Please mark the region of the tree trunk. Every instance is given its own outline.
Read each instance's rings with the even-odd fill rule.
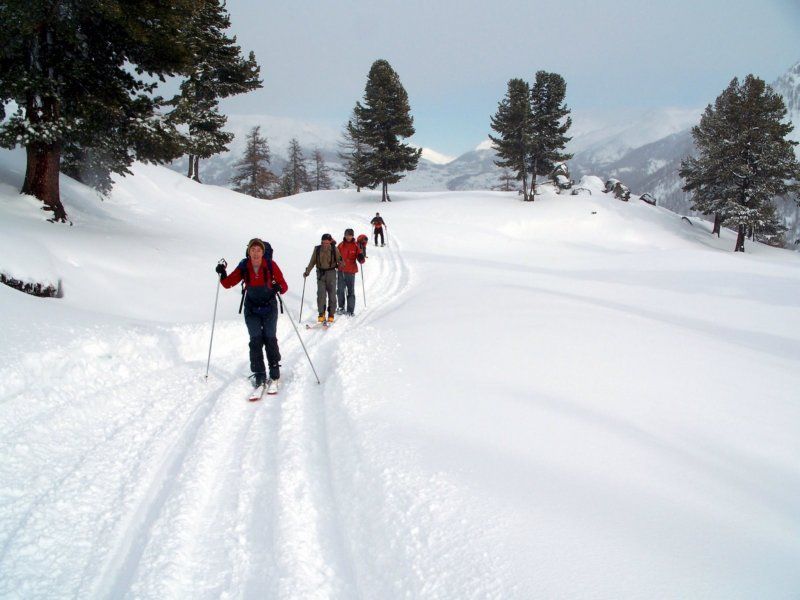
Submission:
[[[54,222],[66,222],[67,215],[60,199],[59,177],[60,155],[60,143],[45,144],[39,143],[31,143],[26,148],[27,155],[26,174],[21,193],[33,195],[44,203],[43,210],[53,212],[52,220]]]
[[[738,226],[738,232],[736,244],[735,248],[735,252],[744,252],[744,246],[746,234],[746,227],[743,223]]]
[[[199,184],[201,181],[199,175],[199,157],[200,156],[196,155],[193,158],[194,165],[193,168],[193,175],[192,179],[198,182]]]
[[[523,178],[522,176],[523,184],[523,200],[528,202],[529,198],[528,193],[527,174],[524,170],[523,173]]]
[[[538,161],[534,161],[533,168],[531,175],[530,197],[530,201],[535,201],[536,186],[536,182],[538,167]]]
[[[49,143],[41,142],[32,142],[26,146],[27,159],[25,179],[21,192],[35,196],[45,204],[44,210],[53,212],[52,222],[66,222],[67,216],[60,199],[59,178],[61,147],[60,141],[54,141]],[[49,96],[39,100],[30,97],[27,103],[26,116],[33,125],[43,122],[56,122],[59,116],[59,108],[57,99]]]
[[[193,155],[189,153],[188,158],[188,168],[187,177],[189,178],[193,178],[194,174],[194,164]]]
[[[386,201],[387,187],[387,185],[385,181],[383,181],[382,184],[382,200],[380,201],[384,202]]]
[[[719,213],[715,213],[714,218],[714,223],[712,233],[712,235],[715,234],[720,238],[721,231],[722,215]]]

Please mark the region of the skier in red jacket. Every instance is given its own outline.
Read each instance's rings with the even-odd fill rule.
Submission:
[[[358,264],[365,262],[365,257],[359,245],[354,239],[354,229],[347,228],[344,234],[344,239],[338,246],[343,262],[338,272],[337,283],[337,297],[338,307],[337,312],[353,316],[355,307],[355,276],[358,271]]]
[[[247,257],[240,262],[229,276],[226,272],[225,265],[217,264],[216,271],[220,276],[222,285],[228,289],[243,281],[245,282],[244,316],[249,335],[250,363],[254,388],[268,383],[267,393],[272,394],[277,393],[277,383],[280,377],[280,354],[276,332],[278,313],[276,294],[285,294],[288,290],[288,286],[278,265],[272,259],[272,249],[269,243],[254,237],[247,245]],[[269,366],[269,380],[267,380],[263,348],[266,349],[267,362]]]

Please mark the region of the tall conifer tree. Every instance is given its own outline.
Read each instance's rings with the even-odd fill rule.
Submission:
[[[227,149],[227,145],[233,138],[233,134],[223,130],[227,118],[218,111],[219,100],[260,88],[263,84],[259,78],[260,69],[252,51],[245,60],[235,38],[225,33],[231,26],[230,18],[224,3],[219,0],[200,0],[200,6],[192,14],[187,40],[187,44],[191,57],[191,66],[187,76],[180,86],[180,94],[170,101],[174,108],[170,116],[173,122],[186,125],[188,129],[186,148],[189,158],[188,176],[199,181],[199,159],[212,156]]]
[[[368,187],[373,188],[380,184],[382,188],[382,201],[390,201],[388,186],[401,180],[405,172],[416,169],[422,151],[401,142],[401,138],[411,137],[415,132],[407,93],[397,74],[386,60],[378,60],[373,63],[369,73],[362,105],[358,101],[355,111],[363,130],[363,140],[369,148],[366,157]]]
[[[152,95],[156,84],[144,80],[143,73],[155,78],[179,74],[187,69],[189,56],[182,43],[194,5],[191,0],[127,2],[116,0],[5,0],[0,5],[0,104],[14,100],[18,111],[0,126],[0,144],[9,147],[25,145],[27,153],[26,173],[22,191],[40,198],[54,221],[66,221],[67,215],[60,198],[59,178],[62,150],[97,148],[103,157],[102,166],[123,174],[135,158],[161,160],[174,155],[176,134],[155,115],[160,100]]]
[[[315,149],[312,156],[313,163],[313,167],[309,177],[312,190],[329,190],[334,186],[330,176],[330,170],[325,161],[321,151],[319,149]]]
[[[294,138],[290,140],[289,148],[288,161],[284,169],[284,176],[286,180],[285,190],[291,190],[290,195],[297,194],[304,190],[309,191],[312,189],[309,182],[309,178],[304,156],[298,140]]]
[[[749,74],[741,84],[736,77],[716,100],[714,106],[707,107],[699,125],[692,130],[698,157],[682,160],[680,175],[687,181],[683,190],[693,192],[695,209],[707,214],[715,214],[720,222],[729,222],[737,228],[735,251],[744,251],[744,242],[749,231],[762,231],[772,234],[782,228],[772,204],[774,197],[800,193],[800,166],[793,150],[797,143],[787,138],[794,126],[786,118],[787,112],[782,98],[759,78]]]
[[[566,83],[561,75],[538,70],[531,91],[531,113],[533,121],[532,134],[528,160],[531,177],[530,199],[534,200],[536,189],[536,180],[538,176],[549,175],[558,163],[572,159],[572,155],[563,151],[570,138],[565,135],[571,125],[570,111],[565,104]]]
[[[528,169],[529,157],[533,134],[533,116],[531,111],[530,92],[529,86],[523,79],[516,78],[509,80],[506,95],[498,105],[498,109],[495,115],[491,117],[491,126],[498,136],[488,135],[494,144],[498,159],[494,162],[499,167],[512,170],[517,180],[522,182],[522,192],[524,200],[529,200],[528,189]]]
[[[271,197],[278,178],[269,168],[271,157],[267,139],[260,135],[260,126],[254,126],[246,137],[246,146],[244,155],[234,166],[236,172],[231,181],[234,190],[258,198],[266,199]]]

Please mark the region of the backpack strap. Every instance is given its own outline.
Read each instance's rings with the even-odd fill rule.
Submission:
[[[241,260],[237,267],[240,271],[242,275],[241,288],[241,298],[239,310],[239,314],[242,314],[243,306],[246,294],[246,288],[249,284],[249,260],[250,259],[246,258]]]

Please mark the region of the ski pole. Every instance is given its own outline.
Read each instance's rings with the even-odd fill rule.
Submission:
[[[318,384],[322,383],[321,382],[316,371],[301,337],[288,308],[285,312],[288,317],[305,353],[316,379]],[[281,305],[282,311],[284,307],[283,302],[280,294],[276,294]]]
[[[301,299],[301,304],[299,317],[299,321],[302,322],[302,316],[304,301],[304,296],[307,278],[305,276],[303,279],[303,287]]]
[[[366,300],[365,288],[364,279],[364,266],[362,263],[361,267],[362,283],[362,295],[365,309],[367,307]]]
[[[219,290],[221,286],[221,278],[220,278],[217,285],[213,315],[212,322],[212,326],[210,339],[208,356],[206,373],[205,374],[205,381],[207,382],[210,365],[210,360],[213,341],[217,308],[218,302]],[[223,257],[218,263],[218,265],[222,265],[223,267],[227,267],[227,263]]]
[[[385,225],[384,227],[386,236],[386,243],[388,246],[389,239],[388,230],[388,226]]]

